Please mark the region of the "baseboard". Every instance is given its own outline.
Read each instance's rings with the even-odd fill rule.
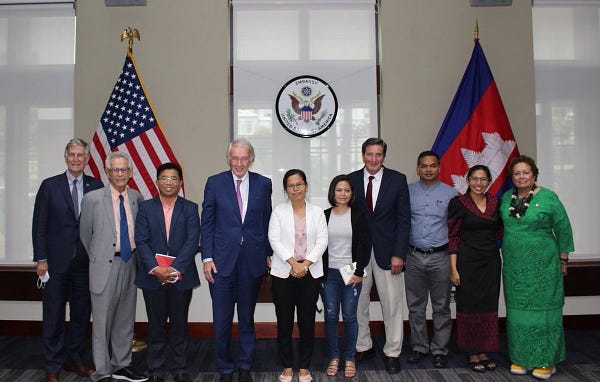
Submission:
[[[0,320],[0,336],[42,336],[42,321]],[[571,315],[562,317],[565,330],[600,330],[600,314],[598,315]],[[188,324],[188,333],[191,338],[212,338],[212,322],[194,322]],[[276,322],[256,322],[255,326],[257,338],[276,338]],[[383,321],[372,321],[370,324],[371,334],[374,336],[384,336],[384,325]],[[148,329],[148,322],[137,322],[135,325],[135,335],[140,338],[146,337]],[[324,322],[317,322],[315,325],[315,337],[320,338],[324,337]],[[505,333],[505,318],[500,318],[499,323],[500,331]],[[410,335],[410,329],[407,321],[404,321],[404,331],[406,335]],[[234,322],[232,331],[233,337],[237,338],[237,324]],[[432,321],[428,319],[428,327],[430,334],[432,331]],[[338,331],[343,332],[342,324],[340,321]],[[297,326],[294,329],[294,336],[298,337]],[[91,323],[88,329],[88,333],[91,334]],[[455,322],[453,322],[453,332],[455,327]]]

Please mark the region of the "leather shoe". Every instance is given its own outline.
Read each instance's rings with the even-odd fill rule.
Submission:
[[[387,357],[385,364],[387,372],[390,374],[395,374],[399,373],[401,368],[400,364],[399,359],[398,357]]]
[[[355,354],[355,362],[361,362],[375,357],[375,348],[371,348],[365,351],[357,351]]]
[[[148,382],[164,382],[165,380],[164,378],[159,376],[154,375],[149,377]]]
[[[233,375],[231,374],[221,374],[219,380],[219,382],[232,382],[233,378]]]
[[[82,377],[89,377],[94,371],[94,370],[86,366],[81,362],[73,362],[69,361],[65,363],[63,368],[67,371],[73,372]]]
[[[249,370],[243,369],[239,369],[238,372],[238,382],[253,382],[253,380]]]
[[[113,382],[113,380],[111,376],[106,376],[96,381],[97,382]]]
[[[434,368],[445,368],[449,365],[448,364],[447,356],[443,354],[434,354],[434,359],[433,364]]]
[[[191,382],[191,380],[190,376],[186,373],[182,373],[174,375],[174,381],[177,382]]]
[[[139,373],[135,371],[130,367],[124,367],[112,373],[112,378],[116,380],[125,380],[131,382],[144,382],[148,380],[148,377]]]
[[[59,380],[58,375],[54,373],[46,373],[45,382],[58,382]]]
[[[407,362],[412,363],[417,363],[421,361],[423,359],[427,357],[427,354],[421,352],[417,350],[412,350],[409,354],[407,358]]]

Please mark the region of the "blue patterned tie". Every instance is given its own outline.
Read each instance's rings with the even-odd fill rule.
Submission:
[[[132,253],[129,236],[127,218],[124,205],[124,199],[123,195],[119,195],[120,205],[120,255],[123,261],[126,262],[131,258]]]

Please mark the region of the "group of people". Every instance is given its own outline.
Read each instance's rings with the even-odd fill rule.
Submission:
[[[192,289],[201,283],[194,259],[198,251],[200,224],[197,204],[178,196],[184,177],[179,163],[165,163],[158,167],[156,177],[159,196],[145,201],[139,192],[128,187],[133,171],[132,159],[124,152],[110,152],[106,159],[104,168],[108,181],[107,185],[82,173],[89,158],[89,146],[82,139],[72,139],[66,146],[64,156],[68,171],[43,181],[36,197],[33,220],[33,246],[38,275],[45,281],[43,292],[43,336],[46,370],[45,382],[57,382],[62,368],[89,378],[94,382],[118,380],[142,382],[150,378],[131,367],[132,345],[138,287],[142,289],[148,318],[148,367],[152,381],[162,381],[169,372],[177,382],[191,380],[186,372],[187,322]],[[95,370],[84,364],[82,358],[90,314],[93,318],[92,350]],[[69,301],[70,323],[68,333],[65,328],[65,308]],[[170,324],[170,350],[167,344],[166,321]]]
[[[281,184],[287,201],[271,208],[272,180],[249,170],[256,157],[251,143],[244,139],[232,140],[227,150],[228,170],[207,178],[200,217],[197,204],[178,196],[184,176],[177,163],[163,163],[155,174],[159,195],[145,202],[140,194],[127,186],[134,168],[127,153],[111,152],[105,161],[108,186],[82,173],[90,153],[86,142],[73,138],[65,147],[66,172],[45,180],[36,196],[33,224],[34,259],[38,275],[46,281],[43,293],[43,329],[47,382],[57,382],[62,368],[97,381],[123,380],[161,382],[171,374],[175,381],[190,381],[186,363],[188,312],[193,289],[201,283],[194,258],[200,242],[203,273],[211,291],[216,367],[222,381],[251,382],[256,339],[253,319],[259,290],[267,271],[271,277],[271,290],[277,321],[277,352],[282,368],[279,382],[291,382],[296,368],[299,382],[310,382],[317,299],[323,296],[326,340],[329,357],[327,376],[356,377],[356,363],[376,356],[369,328],[370,292],[375,282],[385,326],[384,363],[389,374],[399,373],[403,337],[403,302],[406,295],[411,336],[408,363],[418,363],[432,354],[434,368],[446,368],[451,328],[450,292],[453,284],[456,288],[457,348],[467,354],[471,369],[476,372],[494,371],[496,364],[488,353],[498,352],[498,301],[502,274],[507,311],[507,333],[512,372],[547,379],[556,371],[555,365],[565,359],[562,319],[562,276],[567,274],[568,253],[574,251],[571,227],[564,208],[554,192],[536,185],[538,170],[533,159],[523,155],[513,160],[509,169],[515,188],[499,199],[486,192],[492,181],[490,170],[484,165],[473,166],[467,174],[468,190],[464,195],[438,180],[441,169],[438,154],[428,150],[417,156],[418,181],[409,185],[404,174],[384,166],[388,144],[378,138],[369,138],[362,144],[363,169],[333,178],[327,195],[331,208],[325,210],[306,201],[309,184],[304,170],[288,169]],[[148,318],[148,376],[131,367],[131,343],[135,318],[136,286],[142,289]],[[93,319],[92,351],[95,370],[81,362],[90,312]],[[433,338],[428,339],[426,308],[430,298],[433,312]],[[231,341],[234,311],[237,315],[238,340],[235,361]],[[292,336],[295,318],[299,329],[298,353],[295,358]],[[66,301],[70,306],[70,326],[67,334],[64,327]],[[344,335],[341,348],[337,329],[341,311]],[[170,342],[167,338],[167,320],[170,326]]]

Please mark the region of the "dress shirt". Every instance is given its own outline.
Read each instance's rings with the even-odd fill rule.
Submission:
[[[242,199],[243,208],[242,219],[243,224],[244,220],[247,209],[249,190],[249,175],[247,171],[241,179],[242,181],[240,185],[240,191]],[[233,182],[234,186],[234,189],[237,188],[237,184],[236,180],[239,179],[232,171]]]
[[[123,195],[124,199],[124,205],[126,213],[128,229],[129,238],[132,251],[135,249],[134,232],[134,219],[133,219],[127,191],[128,187],[126,189],[123,193],[119,193],[111,184],[110,187],[114,217],[115,221],[116,237],[116,242],[115,251],[120,252],[121,245],[120,244],[120,204],[119,195]]]
[[[409,242],[412,246],[425,249],[444,245],[448,243],[448,227],[447,223],[448,209],[448,205],[451,199],[458,194],[456,190],[446,184],[439,181],[428,187],[420,181],[408,185],[409,190],[411,209],[411,226]]]
[[[76,188],[77,186],[78,198],[78,211],[81,211],[81,204],[84,192],[83,191],[83,174],[80,174],[77,178],[72,175],[69,171],[66,171],[66,175],[68,180],[69,186],[69,192],[72,193],[73,180],[77,179]]]
[[[381,184],[383,173],[383,167],[375,174],[371,174],[365,169],[363,170],[364,174],[364,182],[365,198],[366,196],[366,192],[369,181],[369,176],[374,176],[374,179],[372,179],[372,195],[373,201],[372,199],[373,212],[376,207],[376,203]]]

